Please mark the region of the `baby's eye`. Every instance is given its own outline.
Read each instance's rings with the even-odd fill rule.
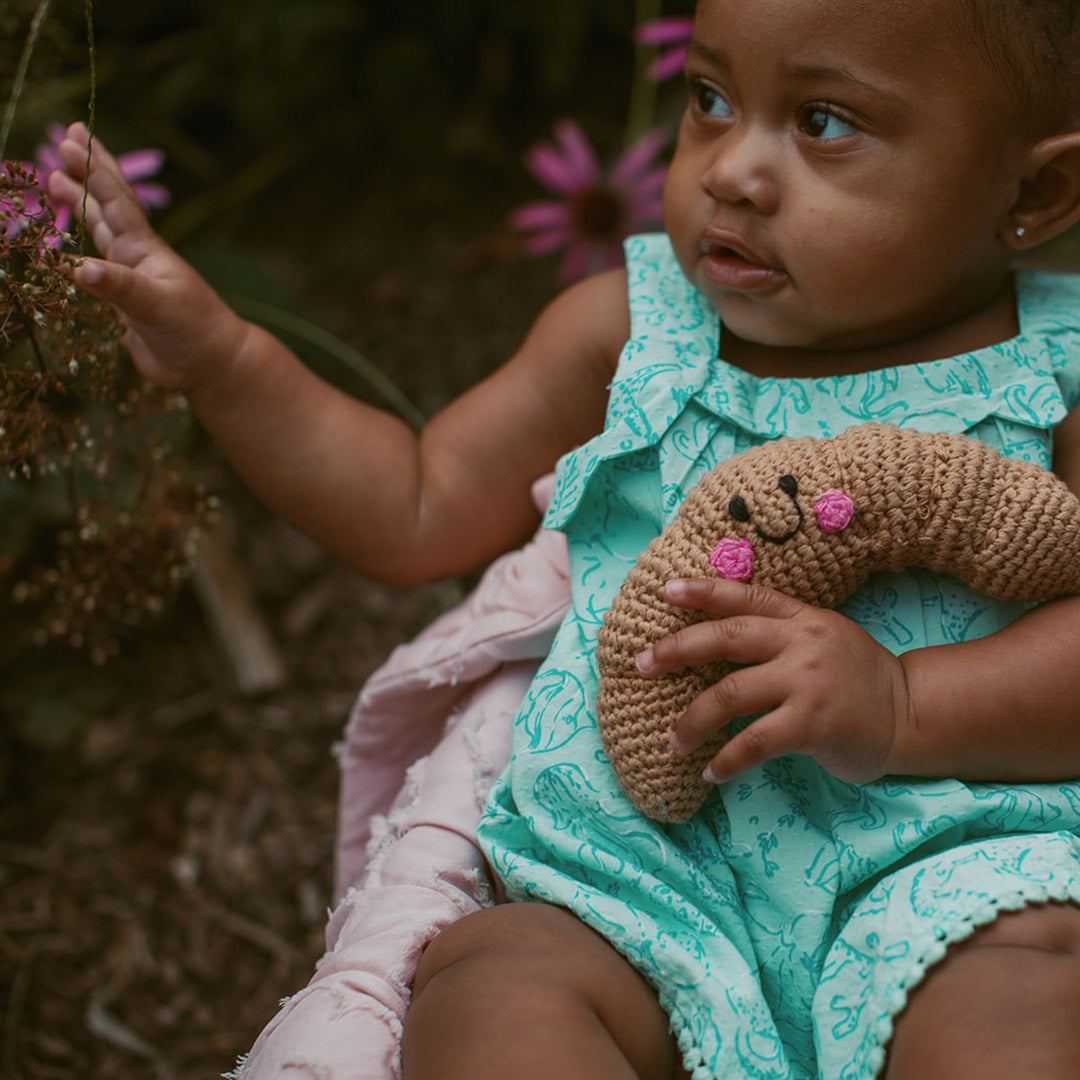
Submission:
[[[800,116],[799,123],[801,130],[812,138],[826,140],[853,135],[857,130],[855,125],[832,107],[824,105],[814,105],[806,108]]]
[[[729,104],[717,89],[700,79],[690,79],[690,86],[691,101],[698,111],[707,116],[726,119],[732,115],[732,110]]]

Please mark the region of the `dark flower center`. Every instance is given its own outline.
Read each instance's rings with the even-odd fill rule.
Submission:
[[[592,239],[607,240],[621,240],[626,216],[626,204],[624,194],[611,187],[599,184],[585,189],[574,196],[571,203],[574,230],[577,235]]]

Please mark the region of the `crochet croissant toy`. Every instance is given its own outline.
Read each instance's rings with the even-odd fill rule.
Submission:
[[[605,618],[598,639],[599,688],[597,706],[601,739],[621,786],[640,812],[656,820],[677,822],[689,819],[712,789],[701,773],[726,739],[721,732],[689,756],[675,755],[668,745],[673,724],[698,694],[733,668],[721,662],[648,680],[638,672],[634,658],[652,643],[704,616],[670,606],[663,598],[663,584],[674,577],[720,576],[763,584],[819,607],[834,607],[849,597],[871,572],[918,566],[954,576],[988,596],[1005,600],[1040,600],[1080,592],[1080,502],[1056,476],[1032,464],[1010,460],[967,436],[922,433],[868,423],[831,438],[781,438],[738,455],[714,469],[687,496],[675,520],[642,553]]]

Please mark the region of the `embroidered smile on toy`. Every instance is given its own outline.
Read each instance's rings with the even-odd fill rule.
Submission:
[[[672,726],[697,695],[732,669],[721,662],[654,679],[641,676],[635,657],[654,642],[703,617],[672,606],[663,599],[663,584],[674,578],[719,575],[728,579],[760,583],[820,607],[836,607],[874,572],[918,566],[954,576],[987,596],[1007,600],[1039,600],[1080,592],[1080,502],[1056,476],[1032,464],[1007,459],[976,440],[960,435],[927,434],[868,423],[829,439],[782,438],[740,454],[714,469],[689,493],[676,518],[641,555],[604,619],[598,641],[599,687],[597,703],[599,732],[620,784],[639,811],[654,819],[675,822],[689,819],[712,789],[701,773],[726,739],[721,732],[689,756],[678,756],[669,749]]]

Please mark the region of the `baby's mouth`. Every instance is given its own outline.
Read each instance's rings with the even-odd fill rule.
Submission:
[[[705,254],[723,258],[730,258],[743,260],[749,264],[759,266],[764,266],[765,264],[743,252],[733,247],[727,245],[713,244],[707,243],[703,246]]]
[[[703,273],[715,284],[723,288],[743,292],[755,292],[773,287],[783,282],[787,276],[784,271],[767,263],[764,258],[751,248],[732,238],[706,235],[701,244]]]

